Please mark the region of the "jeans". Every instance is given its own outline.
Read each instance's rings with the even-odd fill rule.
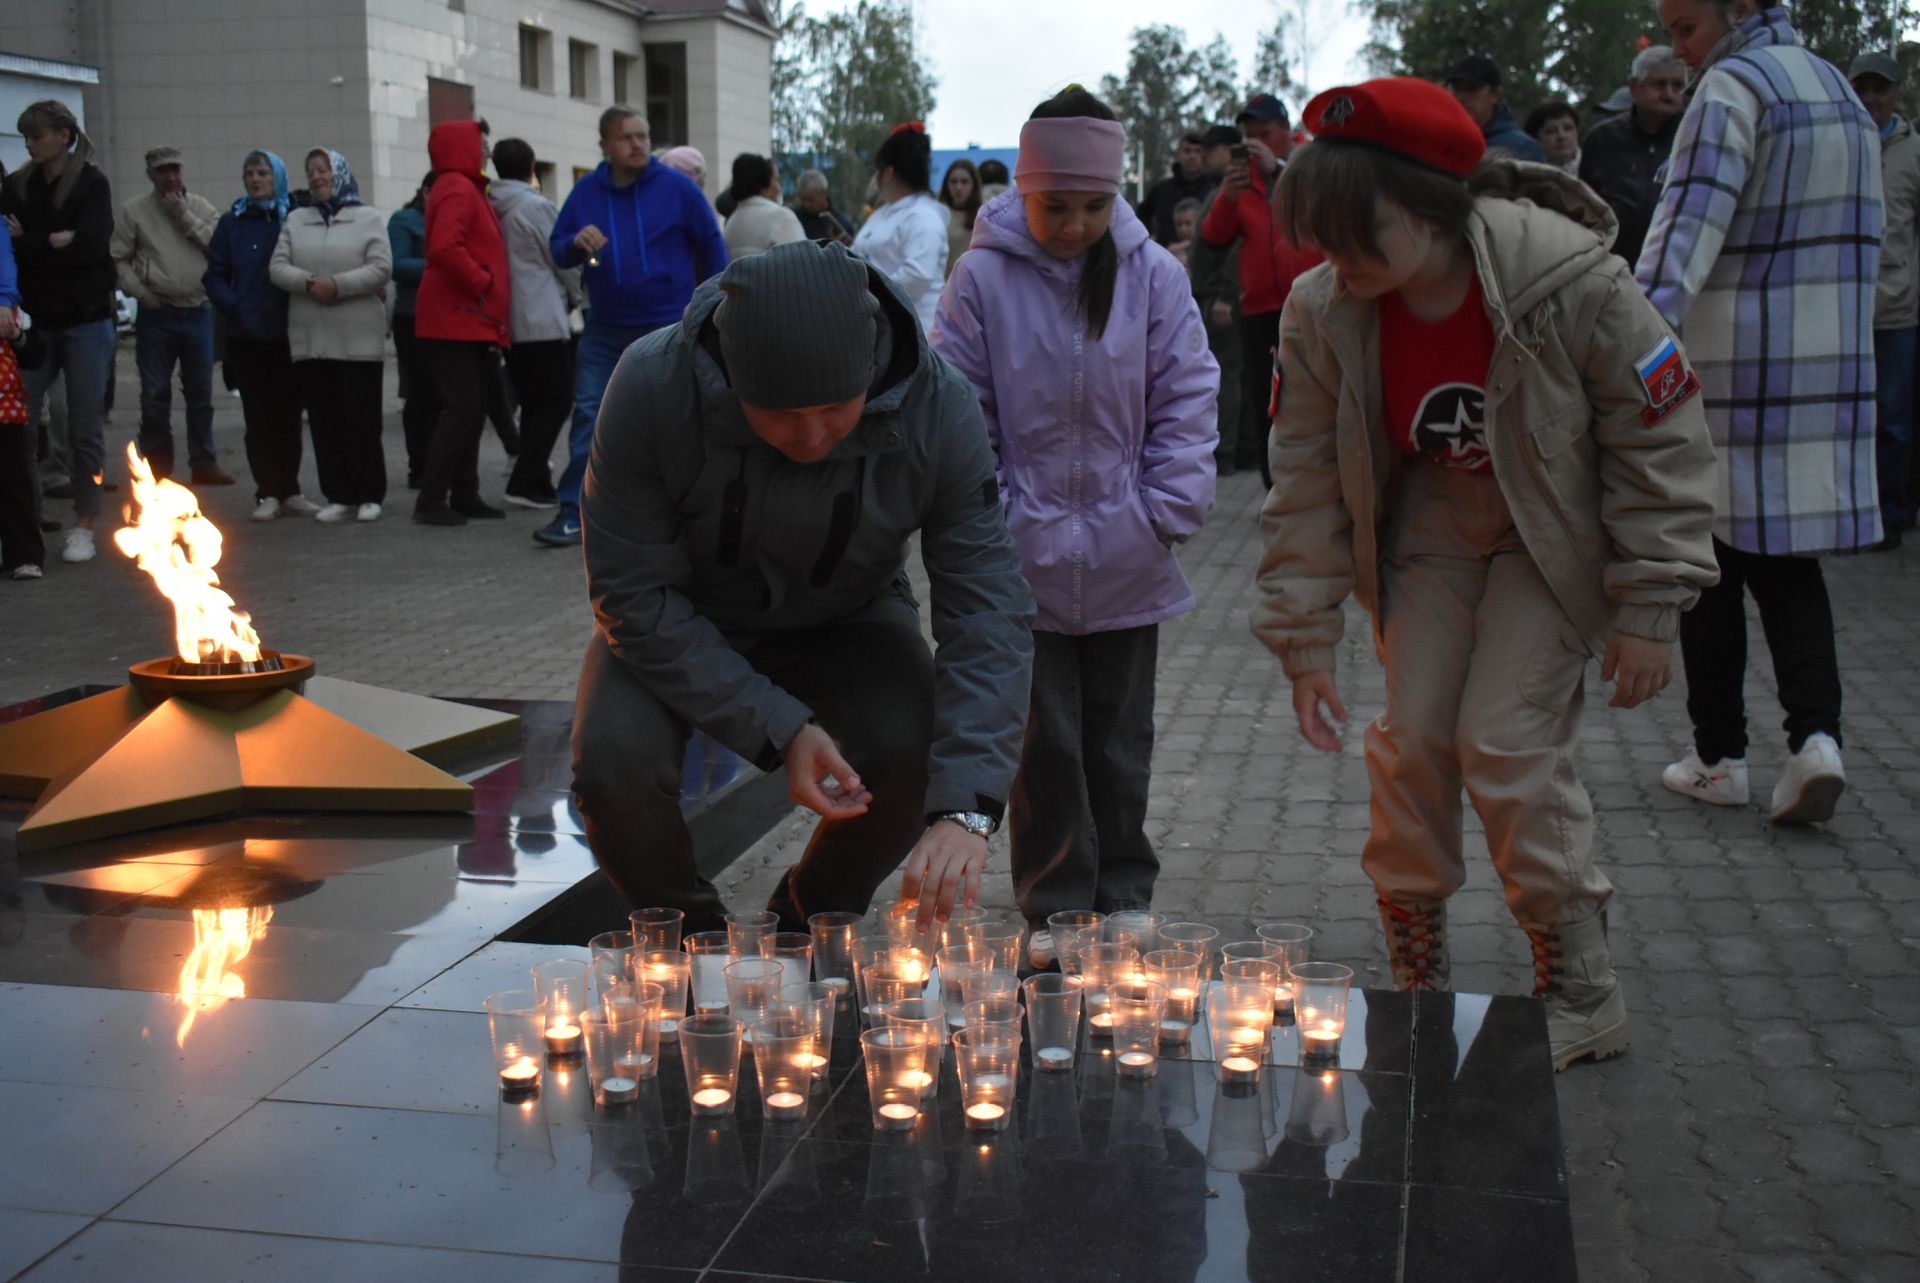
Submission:
[[[1727,758],[1744,758],[1748,742],[1744,697],[1747,656],[1747,622],[1743,591],[1752,590],[1772,657],[1780,700],[1785,709],[1789,751],[1797,753],[1813,733],[1826,733],[1839,742],[1842,696],[1830,602],[1819,560],[1807,557],[1757,555],[1737,550],[1715,539],[1722,579],[1703,593],[1697,605],[1681,618],[1682,653],[1688,688],[1687,706],[1700,759],[1709,764]]]
[[[1879,495],[1884,529],[1889,535],[1903,528],[1913,515],[1914,496],[1909,492],[1915,383],[1916,332],[1914,328],[1875,330],[1878,422],[1876,436]]]
[[[65,372],[69,464],[76,517],[88,522],[99,512],[100,492],[96,478],[102,473],[104,461],[104,400],[116,338],[113,320],[103,319],[65,327],[41,327],[39,331],[46,343],[46,357],[37,369],[22,371],[33,422],[43,422],[47,389],[57,376]]]
[[[624,326],[597,324],[590,319],[580,337],[574,373],[573,414],[569,438],[569,460],[556,489],[564,518],[576,519],[599,409],[614,368],[626,347],[656,330],[660,326]]]
[[[916,625],[868,624],[769,632],[732,639],[743,657],[776,684],[807,704],[874,797],[868,811],[854,819],[818,822],[805,852],[772,893],[767,907],[781,916],[782,930],[804,930],[807,917],[823,911],[865,912],[875,888],[901,864],[923,832],[928,755],[934,732],[933,659]],[[725,907],[712,883],[698,871],[680,801],[689,724],[666,706],[596,632],[587,652],[579,687],[573,733],[573,789],[595,860],[617,889],[636,907],[656,905],[683,909],[688,932],[720,926]]]
[[[1035,630],[1032,693],[1025,742],[1008,809],[1012,869],[1019,908],[1038,927],[1054,912],[1090,908],[1103,913],[1150,907],[1160,864],[1145,831],[1153,740],[1158,626],[1152,625],[1076,636]]]
[[[140,383],[140,449],[158,476],[170,475],[175,460],[171,416],[173,370],[178,364],[182,391],[187,404],[187,434],[190,463],[195,467],[213,467],[217,461],[212,432],[213,319],[210,304],[196,307],[142,306],[137,316],[135,354]]]

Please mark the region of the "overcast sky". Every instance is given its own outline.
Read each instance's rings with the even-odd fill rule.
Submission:
[[[1244,80],[1260,32],[1271,26],[1283,1],[1292,11],[1298,0],[915,0],[925,50],[939,81],[929,130],[934,147],[1011,146],[1035,103],[1075,80],[1096,89],[1101,74],[1124,72],[1132,29],[1166,21],[1184,27],[1190,45],[1203,46],[1217,34],[1224,34],[1239,56],[1239,77]],[[1365,76],[1357,53],[1367,37],[1367,23],[1354,6],[1339,0],[1310,0],[1315,34],[1323,39],[1309,81],[1316,90]],[[808,13],[815,15],[851,8],[854,0],[805,0]],[[1289,109],[1297,116],[1301,103],[1289,100]]]

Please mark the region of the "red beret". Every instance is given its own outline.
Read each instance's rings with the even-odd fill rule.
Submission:
[[[1481,130],[1463,106],[1445,88],[1425,80],[1408,77],[1389,77],[1323,91],[1303,111],[1303,122],[1318,140],[1339,140],[1378,147],[1426,167],[1465,179],[1485,154],[1485,140]]]

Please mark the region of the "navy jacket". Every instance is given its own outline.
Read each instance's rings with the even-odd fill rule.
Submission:
[[[412,316],[416,313],[418,289],[425,273],[427,240],[424,213],[407,205],[394,212],[388,219],[388,233],[393,263],[393,278],[397,286],[395,313]]]
[[[1492,116],[1482,130],[1489,149],[1504,149],[1516,159],[1544,163],[1545,154],[1534,139],[1524,132],[1506,102],[1496,103]]]
[[[281,221],[272,211],[251,207],[242,215],[229,210],[221,216],[208,248],[203,283],[211,302],[233,327],[248,338],[276,341],[287,337],[288,295],[270,282],[267,268],[282,229]]]
[[[606,161],[573,185],[549,239],[553,262],[562,269],[583,266],[592,322],[622,326],[662,326],[679,321],[697,285],[727,267],[728,253],[713,208],[694,181],[654,160],[625,189],[614,186]],[[610,239],[592,264],[573,244],[576,234],[592,224]]]

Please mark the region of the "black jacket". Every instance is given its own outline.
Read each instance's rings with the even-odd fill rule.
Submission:
[[[1658,133],[1650,135],[1639,130],[1632,110],[1594,126],[1584,138],[1578,176],[1613,209],[1621,225],[1613,249],[1631,267],[1636,264],[1660,195],[1656,175],[1668,158],[1682,113],[1675,113]]]
[[[855,221],[837,208],[830,205],[827,211],[816,213],[797,203],[791,207],[798,218],[807,238],[813,240],[837,240],[837,230],[842,230],[850,237],[858,231]],[[828,222],[831,215],[832,223]]]
[[[17,263],[22,307],[38,326],[64,327],[114,317],[116,276],[110,250],[115,218],[109,181],[96,166],[84,164],[64,205],[55,209],[52,184],[37,169],[9,176],[0,191],[0,212],[17,217],[25,232],[11,243]],[[74,231],[73,242],[57,250],[48,243],[51,233]]]
[[[1182,176],[1177,168],[1169,175],[1154,184],[1136,208],[1136,213],[1148,227],[1154,240],[1161,245],[1172,245],[1174,238],[1174,207],[1186,198],[1195,199],[1203,204],[1219,185],[1219,180],[1203,172],[1190,179]]]

